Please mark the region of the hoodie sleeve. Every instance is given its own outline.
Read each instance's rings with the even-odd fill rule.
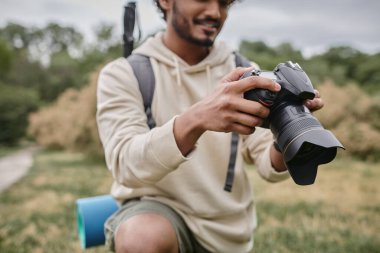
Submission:
[[[112,172],[113,176],[117,182],[130,188],[140,187],[146,185],[154,184],[187,160],[181,153],[177,146],[173,132],[173,125],[175,118],[173,118],[163,125],[154,128],[150,130],[146,123],[147,119],[144,110],[142,95],[139,90],[138,84],[131,67],[126,59],[120,58],[104,67],[100,73],[98,80],[97,101],[97,121],[100,138],[103,145],[107,166]]]
[[[273,142],[273,136],[269,129],[257,127],[254,133],[246,138],[243,143],[243,156],[246,162],[255,164],[257,168],[259,175],[264,179],[270,182],[276,182],[281,181],[289,177],[288,171],[278,172],[273,168],[270,157],[270,149]]]

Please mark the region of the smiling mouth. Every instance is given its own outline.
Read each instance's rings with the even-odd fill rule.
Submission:
[[[212,28],[218,29],[220,26],[219,24],[215,23],[201,23],[201,25],[203,25],[207,27]]]
[[[194,24],[203,26],[210,29],[211,30],[218,30],[220,28],[221,24],[221,22],[217,20],[205,19],[195,19],[194,22]]]

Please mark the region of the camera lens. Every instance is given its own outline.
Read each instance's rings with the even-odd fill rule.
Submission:
[[[270,128],[274,136],[280,150],[283,154],[285,163],[295,183],[302,185],[308,185],[314,183],[317,173],[317,169],[320,164],[328,163],[334,159],[336,155],[338,147],[343,149],[342,145],[331,132],[325,129],[303,104],[305,99],[313,99],[315,95],[313,87],[309,78],[299,65],[289,62],[284,64],[280,63],[272,73],[268,72],[259,72],[260,76],[267,77],[277,81],[282,87],[280,92],[273,95],[261,89],[256,89],[245,92],[244,97],[247,99],[259,102],[264,105],[270,107],[270,113],[267,119],[263,123],[262,127]],[[242,78],[249,76],[245,74]]]
[[[308,161],[314,157],[315,157],[319,154],[317,153],[323,152],[324,148],[319,146],[317,146],[308,142],[304,142],[301,147],[298,151],[296,155],[289,163],[290,167],[291,165],[300,164],[304,164]]]
[[[331,132],[323,128],[319,121],[306,109],[301,101],[289,100],[285,99],[281,103],[277,103],[271,111],[269,118],[269,125],[284,156],[285,162],[292,177],[295,182],[300,185],[308,185],[314,183],[316,177],[318,165],[330,162],[335,158],[337,151],[337,147],[343,147]]]

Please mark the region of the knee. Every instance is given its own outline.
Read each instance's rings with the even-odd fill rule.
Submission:
[[[167,219],[157,214],[141,214],[132,217],[120,225],[115,236],[115,247],[116,253],[178,253],[179,251],[175,230]]]

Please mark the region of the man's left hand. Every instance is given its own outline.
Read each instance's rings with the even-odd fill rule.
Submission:
[[[307,108],[312,112],[316,111],[320,109],[324,106],[324,102],[321,97],[319,91],[315,89],[314,91],[315,93],[315,98],[311,100],[306,100],[305,103],[304,103]]]

